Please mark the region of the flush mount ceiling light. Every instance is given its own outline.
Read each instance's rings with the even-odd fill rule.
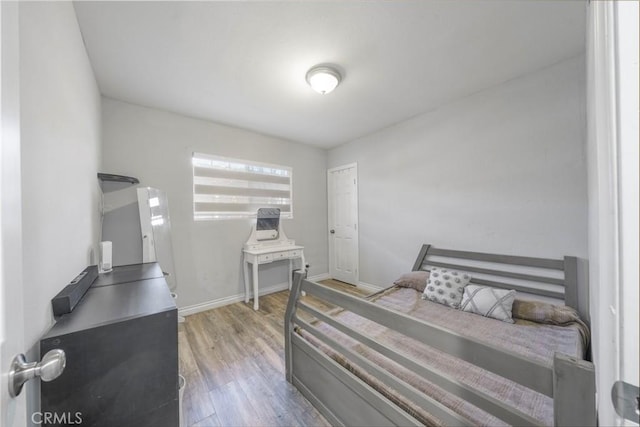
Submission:
[[[341,75],[335,68],[325,65],[319,65],[311,68],[306,75],[306,80],[312,89],[321,94],[326,94],[331,92],[337,87],[341,80]]]

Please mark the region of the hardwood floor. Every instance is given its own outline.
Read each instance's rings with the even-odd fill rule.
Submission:
[[[328,422],[317,411],[285,378],[284,365],[284,314],[288,297],[288,290],[260,297],[260,310],[255,312],[250,305],[238,303],[189,316],[179,327],[180,372],[186,379],[183,403],[183,415],[185,427],[243,426],[329,426]],[[324,284],[359,296],[366,295],[359,288],[328,279]],[[311,297],[302,297],[310,304],[323,311],[333,308]]]

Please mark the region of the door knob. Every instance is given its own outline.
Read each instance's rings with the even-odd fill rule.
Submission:
[[[15,356],[11,364],[8,381],[10,397],[15,397],[19,395],[25,382],[36,377],[40,377],[42,381],[49,382],[59,377],[62,373],[66,365],[66,356],[63,350],[59,349],[53,349],[46,353],[40,362],[35,362],[27,363],[24,354],[19,354]]]
[[[335,234],[335,230],[333,229],[331,229],[330,232],[331,234]]]
[[[621,417],[636,423],[640,420],[640,390],[637,386],[621,381],[616,381],[613,386],[611,392],[612,403],[617,414]]]

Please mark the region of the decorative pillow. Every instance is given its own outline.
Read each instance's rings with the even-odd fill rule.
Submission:
[[[401,275],[394,283],[396,285],[402,287],[412,288],[420,292],[423,292],[426,286],[427,280],[429,276],[429,272],[425,271],[413,271]]]
[[[469,285],[465,287],[462,302],[460,308],[464,311],[470,312],[493,318],[510,323],[514,323],[512,316],[512,308],[516,293],[516,290],[506,290],[480,286],[476,285]]]
[[[559,325],[564,325],[581,321],[579,316],[575,309],[567,306],[557,305],[539,301],[525,300],[515,299],[512,308],[512,317],[544,324]]]
[[[469,274],[464,272],[436,267],[431,267],[430,275],[423,293],[422,298],[456,308],[459,307],[463,296],[464,288],[472,278]]]

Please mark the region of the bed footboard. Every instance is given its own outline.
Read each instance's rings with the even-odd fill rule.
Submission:
[[[306,274],[296,271],[285,315],[285,357],[286,379],[296,387],[332,425],[337,426],[386,426],[395,425],[418,426],[422,424],[383,396],[363,381],[303,339],[294,331],[294,320],[298,318],[295,314],[301,292],[301,285]]]
[[[546,395],[554,399],[554,424],[558,426],[596,426],[594,364],[556,353],[553,368],[508,351],[496,349],[481,342],[333,289],[307,280],[303,272],[296,272],[285,315],[285,351],[286,377],[333,425],[421,425],[422,423],[299,335],[294,328],[300,327],[327,346],[353,361],[375,379],[401,393],[447,425],[473,425],[473,423],[355,352],[343,346],[297,315],[298,308],[326,323],[449,392],[512,425],[540,425],[539,421],[483,392],[440,373],[317,310],[299,299],[302,292],[355,313],[435,348]]]
[[[555,354],[553,372],[554,400],[554,425],[559,426],[596,426],[595,375],[594,365],[590,362],[573,358],[560,354]]]

